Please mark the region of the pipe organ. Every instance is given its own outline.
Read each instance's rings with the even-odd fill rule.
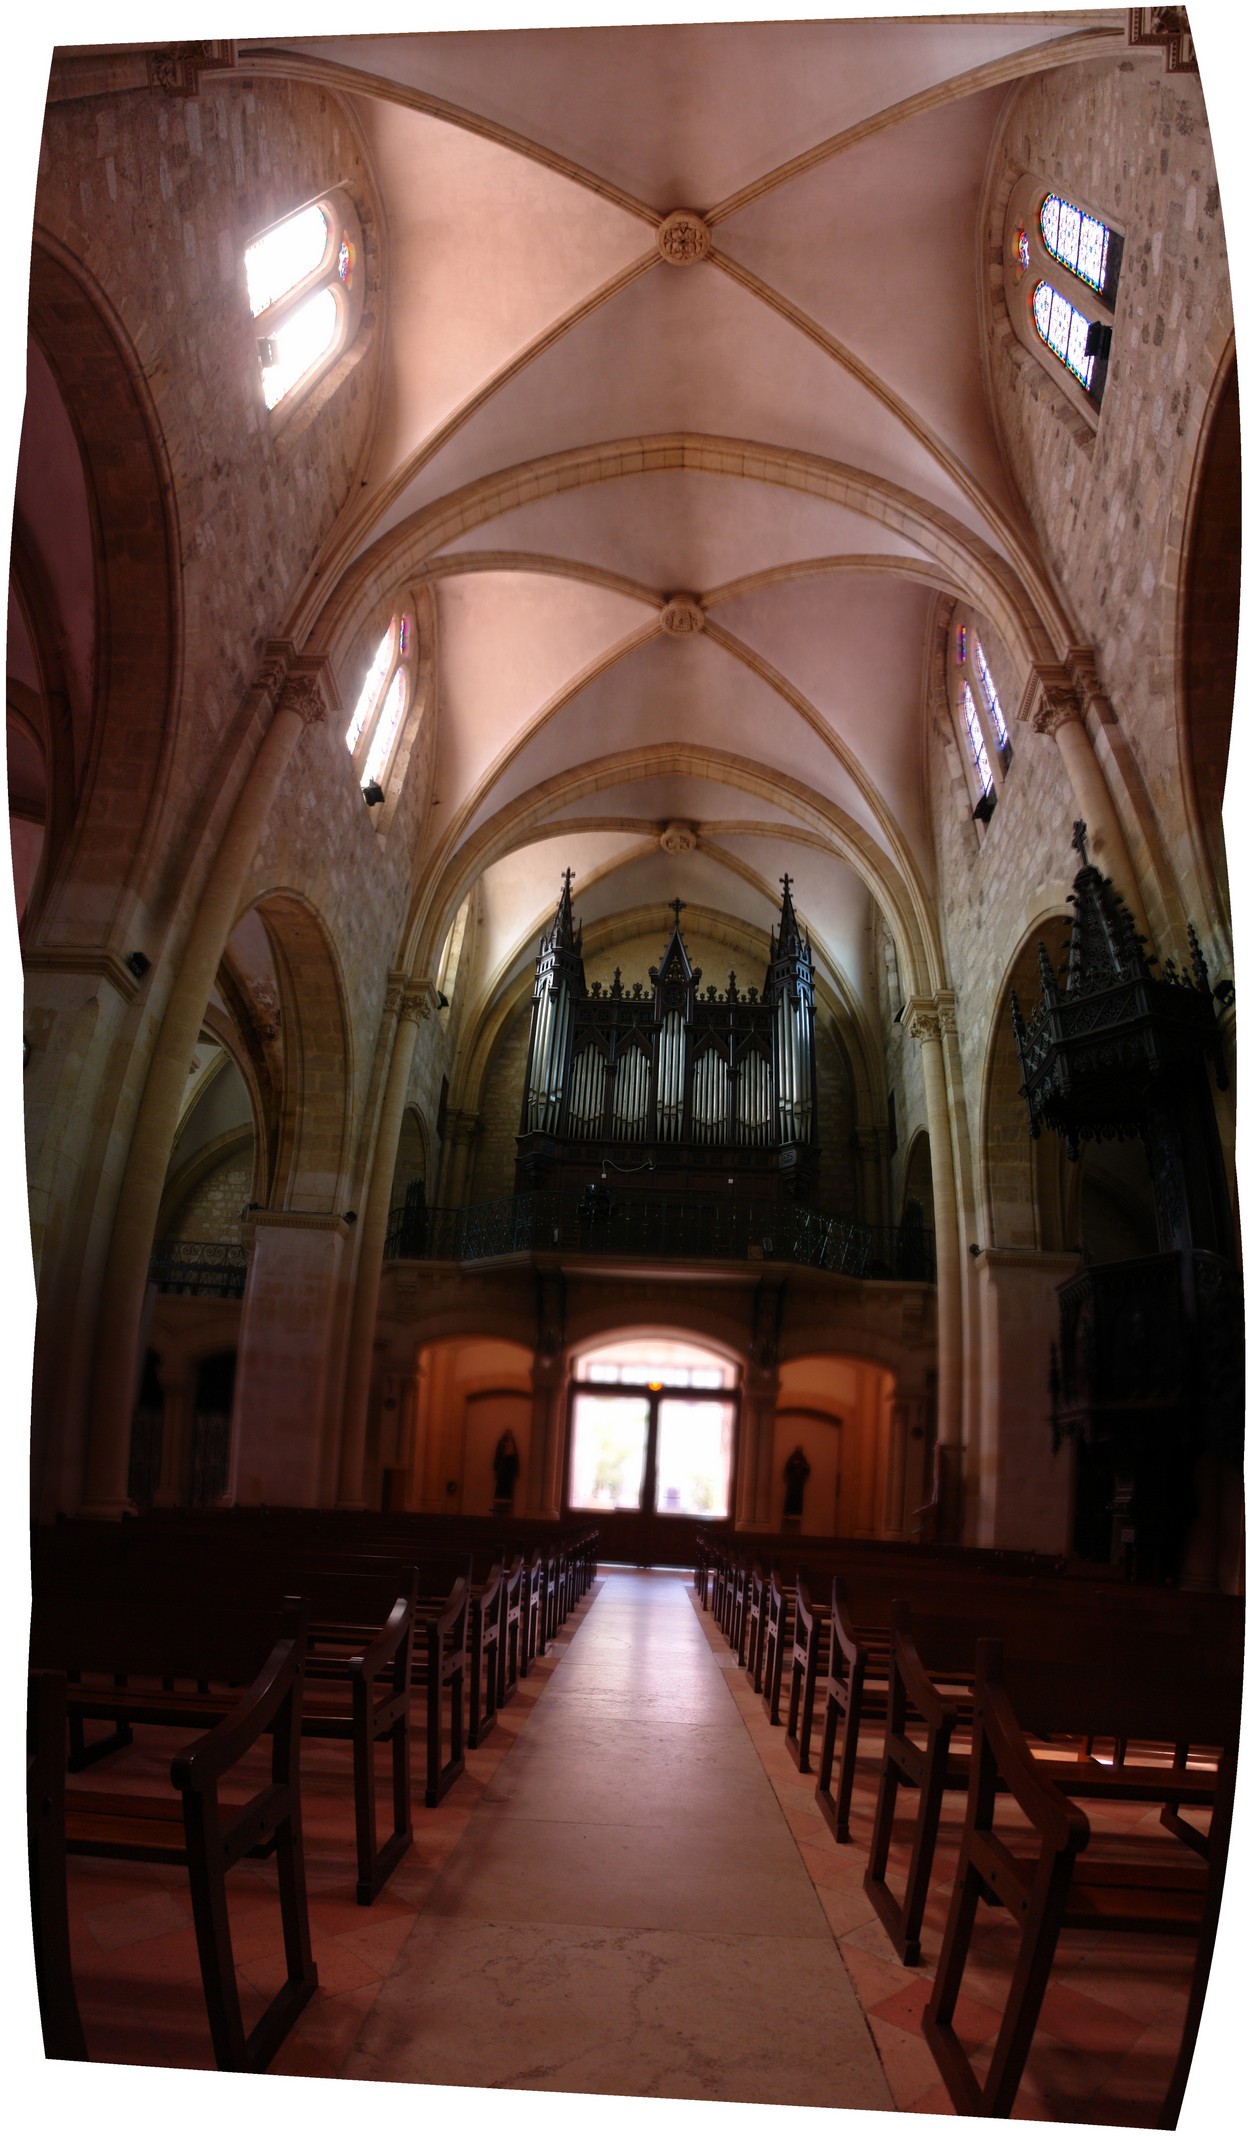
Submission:
[[[570,874],[567,870],[553,921],[541,940],[536,966],[523,1110],[517,1145],[517,1191],[548,1185],[567,1185],[629,1173],[650,1174],[631,1183],[666,1190],[726,1190],[739,1178],[743,1195],[785,1191],[814,1199],[818,1169],[814,1063],[814,989],[810,941],[797,924],[787,875],[764,987],[739,990],[732,972],[726,989],[700,988],[702,973],[689,960],[680,930],[681,899],[674,900],[675,924],[660,964],[649,971],[650,984],[623,985],[619,967],[611,984],[586,983],[579,926],[574,921]]]

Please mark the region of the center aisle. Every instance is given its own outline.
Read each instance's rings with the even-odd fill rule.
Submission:
[[[678,1574],[610,1572],[438,1879],[340,2074],[349,2078],[891,2111],[892,2100],[861,2008],[800,1855]]]

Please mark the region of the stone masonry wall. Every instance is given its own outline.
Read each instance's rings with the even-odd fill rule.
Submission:
[[[991,264],[988,383],[1008,460],[1019,483],[1050,570],[1070,607],[1079,641],[1096,646],[1100,676],[1142,779],[1163,843],[1171,854],[1183,908],[1195,909],[1194,858],[1186,826],[1173,660],[1177,623],[1175,569],[1195,450],[1210,394],[1214,366],[1232,331],[1232,313],[1219,190],[1200,84],[1195,74],[1167,74],[1157,52],[1034,78],[1019,92],[1000,143],[1001,177],[986,188],[991,224],[983,234]],[[1030,360],[1007,324],[1002,294],[1002,206],[1017,176],[1034,173],[1124,230],[1124,251],[1113,330],[1110,375],[1095,432],[1065,418],[1043,364]]]
[[[281,634],[288,605],[354,483],[366,441],[378,343],[371,300],[356,341],[298,410],[279,425],[264,407],[243,270],[245,245],[265,226],[334,183],[346,185],[359,209],[370,288],[379,274],[376,215],[366,168],[344,110],[331,95],[301,84],[216,77],[189,99],[150,90],[119,99],[71,101],[50,108],[41,153],[36,221],[85,263],[132,338],[154,403],[173,477],[181,553],[185,640],[176,770],[168,789],[159,845],[174,872],[184,867],[187,820],[218,776],[217,753],[255,673],[265,638]]]

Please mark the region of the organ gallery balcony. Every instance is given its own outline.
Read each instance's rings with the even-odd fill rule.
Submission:
[[[624,1192],[593,1182],[588,1186],[521,1193],[462,1208],[425,1207],[415,1198],[392,1212],[386,1247],[388,1261],[421,1260],[460,1264],[542,1256],[607,1258],[669,1264],[692,1262],[777,1262],[853,1278],[926,1283],[934,1282],[933,1235],[914,1222],[891,1227],[869,1225],[782,1199],[736,1199],[726,1195],[691,1198],[662,1193]]]

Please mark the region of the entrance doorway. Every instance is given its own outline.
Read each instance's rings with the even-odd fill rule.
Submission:
[[[577,1356],[571,1386],[564,1506],[566,1514],[601,1516],[601,1556],[638,1564],[691,1562],[693,1523],[728,1519],[733,1499],[733,1466],[739,1403],[736,1366],[715,1352],[673,1338],[624,1338]]]

